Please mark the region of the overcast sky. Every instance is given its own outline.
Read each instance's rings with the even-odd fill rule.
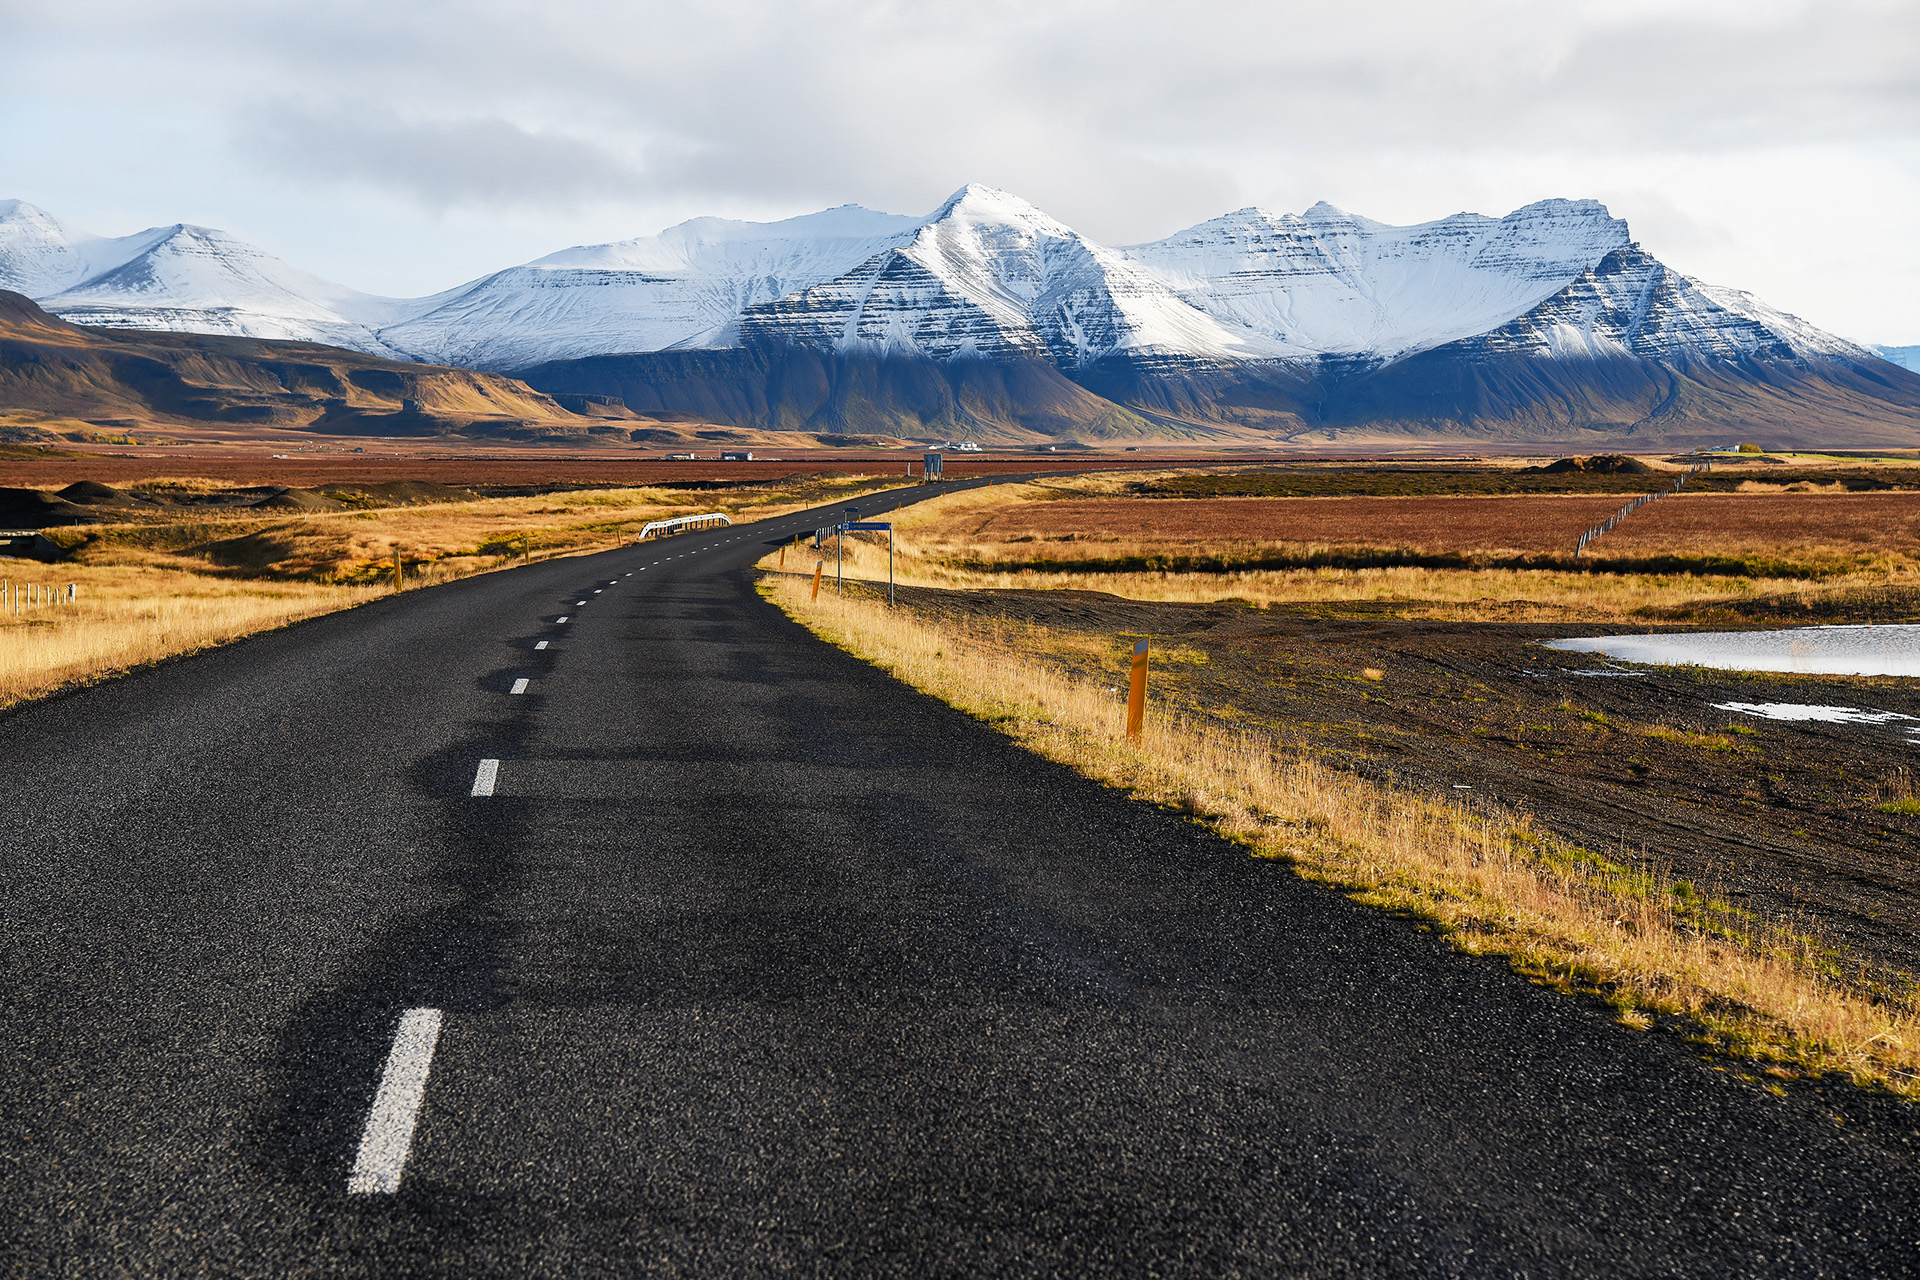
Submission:
[[[844,203],[923,214],[968,180],[1004,187],[1109,244],[1152,239],[1241,205],[1296,212],[1321,199],[1387,222],[1418,222],[1463,210],[1499,214],[1548,195],[1603,199],[1663,261],[1709,282],[1737,286],[1857,341],[1920,344],[1920,0],[1343,0],[1237,2],[806,0],[540,0],[191,3],[0,0],[0,189],[104,235],[183,220],[225,228],[308,270],[370,292],[417,295],[567,246],[643,235],[699,213],[770,219]]]

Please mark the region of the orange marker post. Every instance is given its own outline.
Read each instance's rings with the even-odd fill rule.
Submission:
[[[779,567],[784,568],[784,564],[786,547],[784,544],[779,549]]]
[[[811,599],[817,601],[824,568],[824,559],[817,562],[816,571],[813,582]]]
[[[1133,652],[1126,729],[1126,738],[1138,742],[1143,736],[1144,707],[1147,681],[1149,642],[1146,638],[1136,642]]]

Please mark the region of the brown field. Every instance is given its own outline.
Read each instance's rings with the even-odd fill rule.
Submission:
[[[632,487],[700,481],[765,481],[825,471],[868,476],[902,476],[910,461],[917,476],[922,451],[852,452],[822,450],[779,451],[772,460],[732,463],[718,461],[711,446],[699,451],[707,456],[688,463],[626,453],[558,454],[551,448],[461,450],[457,453],[391,450],[384,442],[364,454],[330,451],[275,459],[264,449],[214,452],[155,448],[121,453],[16,449],[0,452],[0,487],[61,488],[84,479],[122,487],[159,477],[196,476],[237,485],[278,484],[311,489],[333,484],[420,480],[480,490],[583,486]],[[1093,455],[995,455],[972,457],[948,454],[944,465],[949,479],[1086,469],[1165,468],[1165,456],[1149,461]]]
[[[1431,553],[1570,554],[1576,536],[1621,507],[1621,495],[1530,495],[1507,497],[1164,499],[1092,498],[1020,503],[1000,509],[973,528],[972,537],[981,544],[1056,541],[1090,542],[1084,554],[1098,558],[1102,542],[1223,547],[1263,542],[1401,548]],[[1831,548],[1855,553],[1908,552],[1920,538],[1920,492],[1865,493],[1682,494],[1669,496],[1639,509],[1592,548],[1596,555],[1773,556]],[[1052,547],[1027,551],[1053,560],[1073,554]]]

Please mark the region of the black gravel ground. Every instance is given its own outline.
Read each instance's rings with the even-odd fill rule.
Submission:
[[[1182,820],[1089,784],[808,636],[756,597],[743,567],[806,516],[470,579],[335,615],[25,709],[0,721],[5,970],[0,973],[0,1273],[8,1276],[1163,1275],[1867,1275],[1920,1271],[1920,1175],[1914,1113],[1837,1085],[1772,1096],[1667,1037],[1645,1035],[1241,853]],[[445,1014],[404,1182],[396,1195],[348,1196],[345,1184],[400,1011],[420,1005]],[[494,796],[469,795],[480,759],[502,760]]]

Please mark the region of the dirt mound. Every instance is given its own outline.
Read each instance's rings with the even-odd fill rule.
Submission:
[[[1598,455],[1587,460],[1585,469],[1590,472],[1604,474],[1653,474],[1656,469],[1637,459],[1622,455]]]
[[[1565,457],[1543,466],[1527,469],[1538,473],[1561,474],[1576,472],[1599,474],[1654,474],[1656,469],[1637,459],[1622,455],[1599,455],[1587,458]]]
[[[345,504],[311,490],[288,488],[281,488],[270,496],[252,504],[253,509],[264,510],[283,510],[313,512],[340,511],[348,509]]]
[[[64,500],[56,495],[33,489],[0,488],[0,527],[12,529],[33,529],[96,522],[101,518],[86,508]]]
[[[94,481],[82,480],[69,485],[58,491],[58,497],[75,505],[129,508],[154,506],[152,499]]]

